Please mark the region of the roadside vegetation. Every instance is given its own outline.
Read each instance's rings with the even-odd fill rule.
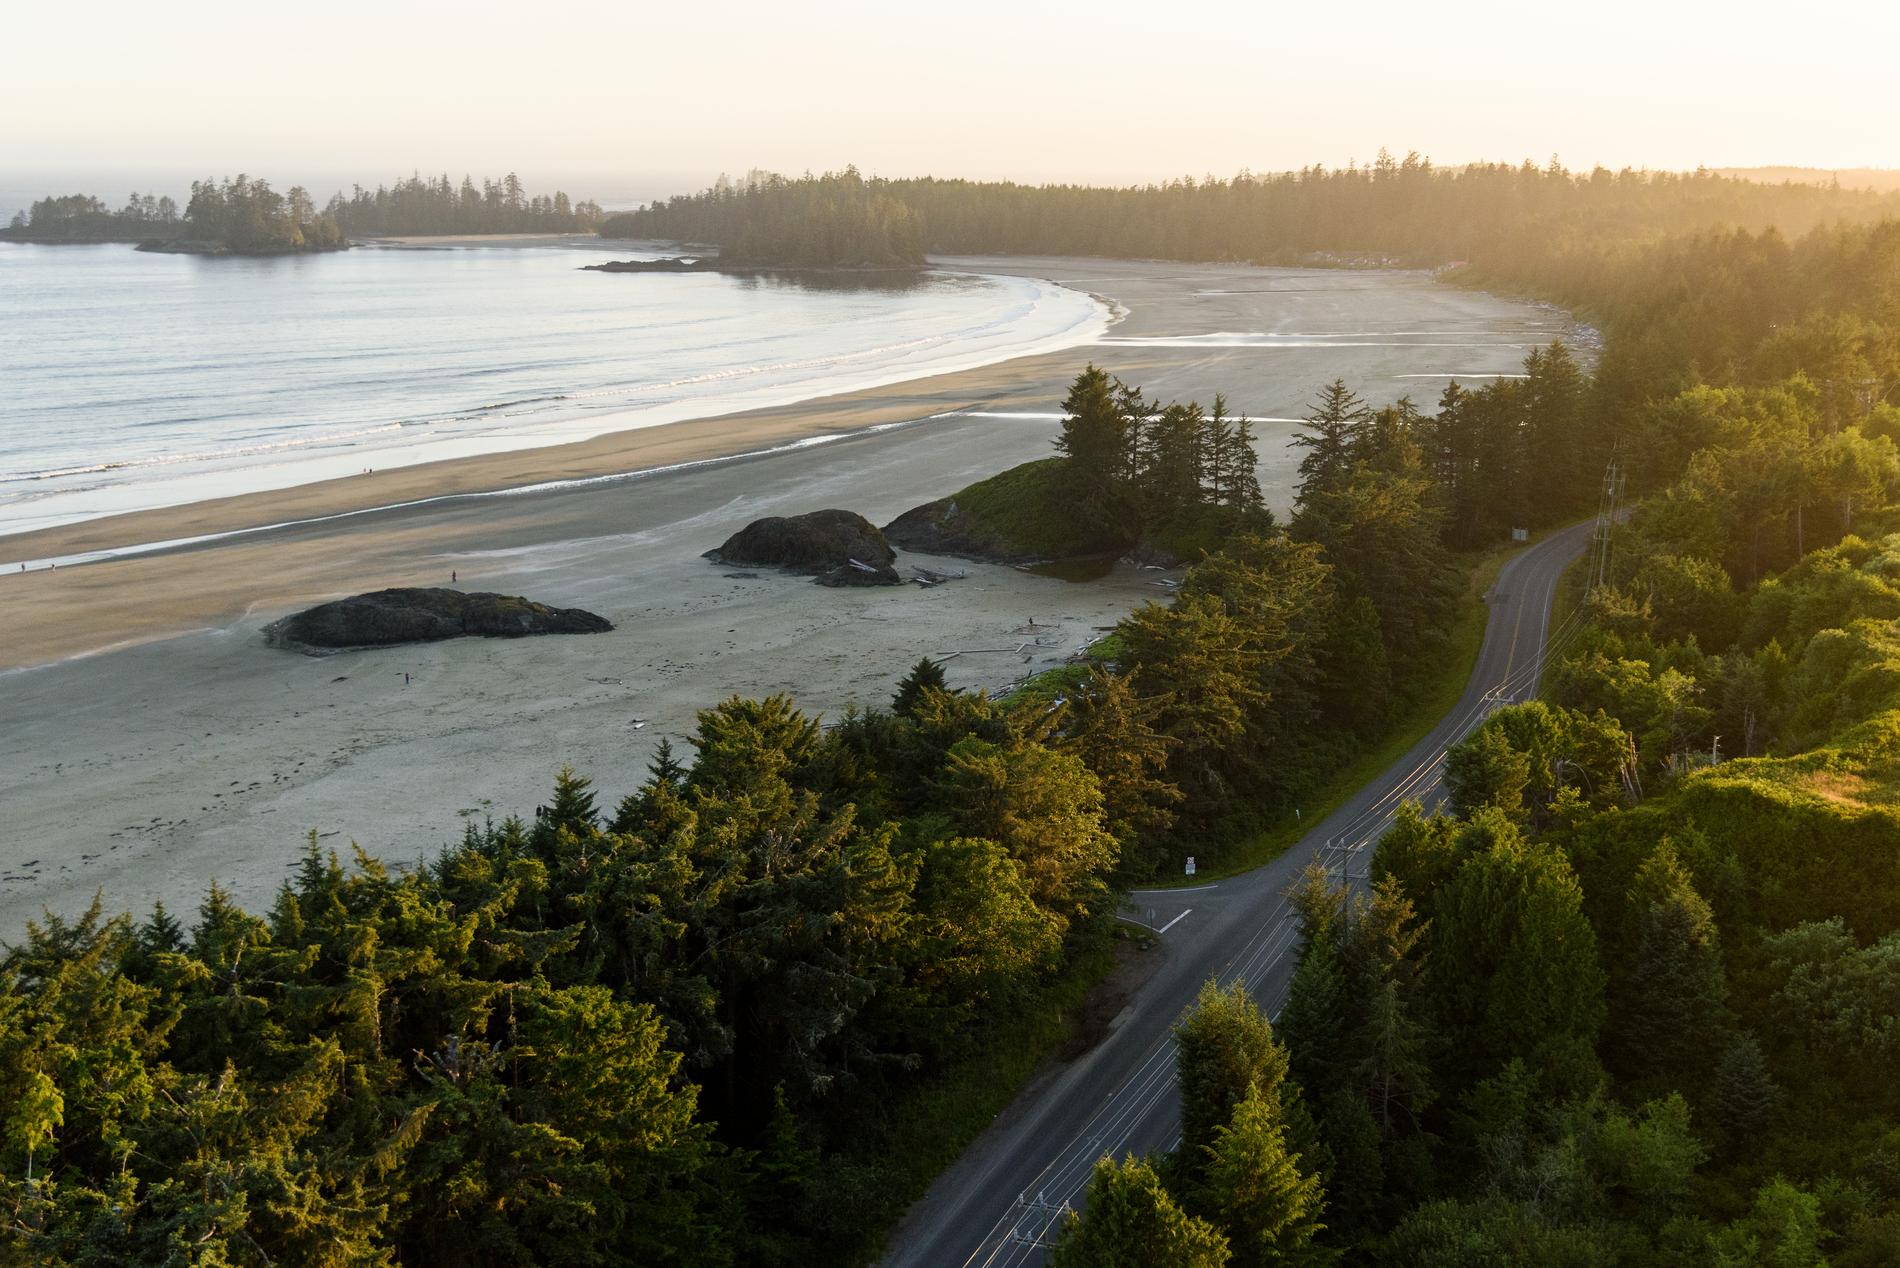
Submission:
[[[1162,1159],[1104,1161],[1053,1262],[1675,1265],[1877,1265],[1900,1260],[1900,1098],[1890,1077],[1900,940],[1900,413],[1888,399],[1900,379],[1900,224],[1826,232],[1796,244],[1734,236],[1657,248],[1675,273],[1658,285],[1655,262],[1620,276],[1629,290],[1594,390],[1641,499],[1564,589],[1575,616],[1554,648],[1542,700],[1501,708],[1447,756],[1448,814],[1428,817],[1408,806],[1375,850],[1368,891],[1350,893],[1315,867],[1292,895],[1301,926],[1300,964],[1274,1028],[1241,992],[1209,992],[1182,1024],[1183,1144]],[[1642,364],[1658,377],[1635,409],[1614,408]],[[1660,348],[1734,354],[1672,367]],[[1708,294],[1758,295],[1770,308],[1705,303]]]

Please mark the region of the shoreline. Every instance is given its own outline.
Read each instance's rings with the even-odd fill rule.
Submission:
[[[944,585],[830,589],[796,576],[711,565],[700,554],[757,518],[838,507],[880,523],[1017,463],[1049,454],[1068,384],[1089,358],[1162,399],[1210,399],[1216,389],[1259,423],[1260,478],[1271,505],[1291,501],[1297,453],[1286,441],[1317,387],[1341,375],[1378,405],[1416,389],[1415,373],[1502,374],[1556,333],[1547,313],[1410,274],[1327,274],[1105,261],[1025,260],[968,265],[1013,268],[1113,300],[1134,343],[1076,348],[695,424],[666,425],[564,446],[441,463],[42,531],[30,537],[48,555],[239,530],[233,535],[30,574],[0,573],[1,792],[13,831],[0,837],[0,941],[48,908],[71,915],[99,891],[109,910],[192,909],[214,877],[246,904],[266,903],[311,832],[341,851],[352,841],[397,866],[457,837],[463,817],[531,812],[564,762],[593,777],[606,805],[638,785],[661,737],[679,745],[693,733],[697,712],[725,697],[789,694],[812,715],[882,705],[919,656],[942,657],[952,687],[996,689],[1059,663],[1142,602],[1167,600],[1160,573],[1122,564],[1101,580],[1074,583],[1012,568],[901,553],[897,566],[966,574]],[[453,572],[462,586],[597,612],[616,628],[584,638],[462,639],[310,657],[266,646],[261,628],[284,614],[334,598],[388,587],[449,585]],[[1180,347],[1180,334],[1253,331],[1283,339],[1283,346]],[[1456,349],[1378,332],[1460,330]],[[1296,335],[1340,331],[1330,346]]]
[[[1022,271],[987,271],[949,265],[929,270],[943,278],[988,277],[1015,291],[1041,318],[1008,330],[1004,347],[944,337],[860,363],[849,355],[785,381],[752,383],[744,376],[709,392],[693,389],[602,409],[561,410],[528,424],[489,424],[468,433],[422,425],[374,445],[332,444],[321,435],[273,443],[246,460],[226,467],[214,445],[168,476],[142,459],[104,465],[130,468],[122,482],[30,494],[0,517],[0,573],[75,561],[109,549],[141,546],[344,511],[413,503],[439,491],[463,493],[547,483],[586,475],[631,474],[701,457],[731,457],[829,430],[811,419],[791,427],[777,426],[767,417],[827,405],[845,416],[834,431],[907,420],[885,410],[870,419],[857,412],[867,395],[1093,345],[1124,316],[1102,297]],[[703,438],[697,445],[680,443],[681,427]],[[942,410],[933,395],[917,416]],[[722,370],[700,377],[723,382],[731,376]],[[261,499],[277,510],[244,503]],[[653,432],[651,444],[635,438]]]

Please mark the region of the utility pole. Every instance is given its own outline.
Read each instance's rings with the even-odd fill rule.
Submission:
[[[1617,502],[1623,490],[1624,476],[1617,461],[1613,457],[1606,468],[1601,488],[1597,515],[1593,533],[1590,589],[1608,584],[1610,580],[1611,540],[1615,524]]]
[[[1019,1195],[1014,1205],[1008,1240],[1016,1244],[1046,1249],[1053,1246],[1067,1215],[1073,1210],[1066,1200],[1058,1204],[1048,1202],[1040,1190],[1032,1203],[1025,1194]]]

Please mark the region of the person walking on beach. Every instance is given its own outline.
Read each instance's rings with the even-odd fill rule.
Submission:
[[[411,675],[409,672],[405,671],[403,675],[405,682],[405,686],[410,685]]]
[[[458,580],[458,575],[456,570],[452,570],[451,578],[452,584],[456,584]]]

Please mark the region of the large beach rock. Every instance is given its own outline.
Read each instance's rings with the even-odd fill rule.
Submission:
[[[706,557],[722,564],[767,565],[813,575],[823,585],[896,585],[902,580],[894,569],[895,552],[877,527],[853,512],[831,509],[790,517],[767,517],[752,522],[714,550],[706,552]]]
[[[397,588],[363,594],[323,604],[284,618],[265,627],[266,639],[274,646],[317,652],[440,640],[466,636],[517,637],[546,634],[606,632],[614,627],[605,618],[578,608],[554,608],[517,596],[436,588]]]
[[[913,553],[960,557],[979,561],[1014,564],[1033,561],[1039,556],[1013,548],[960,510],[955,497],[948,497],[913,508],[883,527],[884,536],[891,543]]]

